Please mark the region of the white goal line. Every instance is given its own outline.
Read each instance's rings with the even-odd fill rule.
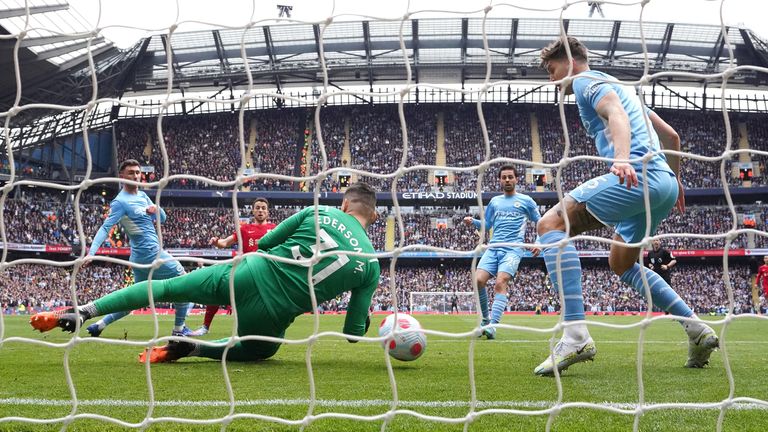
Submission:
[[[479,401],[474,405],[478,408],[508,408],[531,409],[546,409],[556,406],[556,401]],[[362,400],[332,400],[317,399],[313,401],[315,406],[330,407],[360,408],[373,407],[392,407],[392,401],[380,399]],[[444,401],[412,401],[400,400],[396,406],[403,408],[469,408],[471,403],[467,401],[448,400]],[[311,399],[258,399],[235,401],[235,406],[245,407],[252,406],[301,406],[313,403]],[[0,405],[63,406],[70,407],[73,401],[66,399],[10,398],[0,399]],[[131,407],[149,407],[149,400],[94,399],[92,400],[77,400],[78,406]],[[700,409],[720,410],[723,403],[689,403],[667,402],[650,402],[643,404],[643,410],[649,410],[657,406],[671,405],[667,409],[681,410]],[[170,407],[228,407],[232,405],[227,401],[215,400],[200,401],[178,400],[169,401],[155,401],[153,406]],[[768,410],[768,404],[764,404],[748,402],[733,402],[727,406],[729,410]],[[640,406],[636,403],[626,403],[605,401],[594,404],[602,407],[626,410],[633,410]]]

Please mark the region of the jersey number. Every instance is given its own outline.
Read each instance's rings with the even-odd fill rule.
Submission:
[[[313,275],[312,280],[313,284],[318,284],[322,281],[341,268],[350,261],[349,257],[346,255],[337,255],[332,263]],[[321,252],[338,248],[339,246],[322,227],[319,232],[321,242],[318,249],[318,245],[312,245],[311,248],[313,253]],[[299,246],[293,246],[291,249],[293,257],[298,260],[305,258],[301,255]]]

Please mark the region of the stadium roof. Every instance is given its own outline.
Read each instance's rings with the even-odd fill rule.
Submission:
[[[482,18],[447,18],[398,21],[336,21],[326,28],[317,24],[266,25],[237,30],[225,29],[156,35],[143,39],[129,50],[119,50],[97,35],[66,36],[59,33],[82,32],[84,28],[62,25],[83,20],[61,2],[30,7],[30,26],[44,26],[54,31],[31,31],[21,40],[20,61],[23,93],[20,104],[43,103],[77,105],[90,99],[92,89],[86,52],[89,39],[99,79],[99,97],[120,97],[126,92],[139,93],[165,92],[169,70],[167,51],[172,52],[175,91],[243,88],[247,83],[244,49],[255,87],[283,89],[293,86],[311,87],[322,83],[322,71],[319,60],[321,36],[331,86],[341,87],[352,85],[382,86],[405,83],[406,76],[399,36],[402,28],[404,46],[416,83],[459,84],[483,82],[486,73]],[[730,59],[726,40],[732,44],[735,64],[768,67],[768,45],[748,29],[726,27],[727,39],[723,38],[720,26],[668,23],[643,23],[651,73],[669,71],[715,74],[727,68]],[[559,36],[560,23],[557,19],[490,18],[485,21],[491,67],[491,80],[542,80],[547,78],[538,65],[538,56],[542,47]],[[591,61],[595,68],[611,73],[621,79],[635,79],[642,75],[644,63],[639,22],[633,21],[586,20],[563,20],[567,33],[582,39],[591,50]],[[0,39],[0,112],[8,110],[17,95],[12,54],[17,38]],[[14,35],[23,27],[23,3],[0,0],[0,34]],[[768,84],[768,75],[749,70],[737,72],[729,81],[729,86],[754,87]],[[29,110],[13,118],[13,125],[25,125],[44,114],[45,110]],[[659,79],[660,83],[701,84],[701,79],[665,76]]]

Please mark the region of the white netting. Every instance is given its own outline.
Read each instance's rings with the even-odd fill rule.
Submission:
[[[183,179],[199,181],[214,187],[233,189],[232,207],[234,222],[239,220],[238,189],[250,179],[310,182],[315,192],[315,206],[319,204],[321,182],[328,176],[344,171],[362,177],[393,180],[391,190],[400,242],[394,250],[377,256],[391,258],[390,274],[395,274],[398,258],[405,252],[422,251],[452,254],[455,250],[424,245],[404,245],[403,219],[398,202],[398,180],[412,172],[441,169],[456,173],[479,173],[476,190],[480,207],[486,172],[493,166],[505,162],[527,167],[533,166],[532,160],[498,157],[493,159],[482,105],[484,96],[491,88],[509,86],[510,81],[491,82],[491,57],[485,23],[489,12],[503,10],[512,15],[521,10],[549,13],[561,11],[560,30],[565,34],[562,12],[579,2],[570,2],[554,9],[539,9],[526,4],[496,4],[467,10],[439,11],[455,16],[483,16],[482,41],[486,73],[483,83],[475,90],[457,90],[453,87],[413,81],[412,63],[403,35],[411,19],[428,12],[408,9],[394,17],[356,16],[399,26],[401,61],[408,78],[400,90],[386,94],[338,90],[329,85],[328,70],[323,50],[323,37],[341,15],[337,12],[319,23],[319,61],[322,68],[322,87],[317,95],[301,99],[255,88],[244,45],[241,41],[242,60],[249,83],[243,95],[234,101],[239,107],[239,153],[246,154],[244,109],[252,98],[264,96],[316,106],[313,127],[320,153],[320,171],[300,177],[273,173],[246,174],[246,161],[242,156],[235,180],[221,181],[189,174],[170,174],[168,154],[163,132],[163,118],[168,107],[180,99],[173,91],[176,72],[173,67],[171,44],[167,46],[167,85],[156,126],[163,168],[161,179],[146,185],[157,189],[156,202],[161,207],[163,192],[170,182]],[[145,371],[149,394],[145,418],[139,423],[129,423],[113,417],[82,413],[79,408],[82,397],[73,379],[70,353],[85,340],[77,335],[61,344],[23,337],[4,337],[4,321],[0,318],[0,348],[11,341],[65,349],[63,365],[72,409],[64,418],[44,419],[21,417],[0,417],[0,422],[62,423],[64,428],[73,421],[88,418],[143,429],[159,422],[175,422],[191,424],[220,424],[224,429],[235,420],[252,419],[304,427],[317,420],[331,418],[382,422],[383,431],[398,414],[433,422],[464,425],[465,430],[481,416],[501,415],[518,416],[548,416],[547,429],[551,428],[558,415],[567,408],[584,408],[635,417],[633,430],[639,430],[640,419],[644,414],[667,409],[718,409],[717,430],[722,430],[724,419],[729,410],[745,403],[768,409],[768,401],[735,396],[735,384],[728,353],[728,327],[737,319],[758,318],[753,314],[738,315],[729,314],[714,324],[722,325],[721,348],[729,385],[728,398],[707,403],[655,403],[646,401],[644,386],[644,345],[647,329],[652,322],[673,318],[652,316],[649,300],[648,315],[633,325],[617,325],[589,320],[590,326],[624,330],[638,329],[636,366],[638,392],[637,403],[566,402],[560,375],[555,376],[557,396],[551,404],[522,404],[515,408],[504,408],[478,400],[475,379],[475,356],[480,316],[474,329],[460,333],[425,329],[432,338],[469,339],[469,376],[470,398],[465,416],[444,417],[420,413],[418,404],[399,401],[397,381],[390,358],[384,355],[392,398],[380,405],[386,409],[372,415],[353,415],[340,412],[318,413],[316,408],[323,405],[315,390],[315,366],[312,361],[313,348],[321,337],[343,340],[347,337],[340,332],[320,332],[320,314],[314,314],[314,333],[308,338],[286,340],[251,336],[238,337],[234,328],[230,344],[245,340],[267,340],[306,346],[306,371],[309,381],[309,398],[305,401],[272,401],[276,404],[308,404],[306,415],[299,420],[234,412],[244,402],[236,400],[230,381],[230,364],[222,360],[221,366],[229,400],[227,415],[209,420],[154,417],[154,408],[164,404],[155,400],[151,367],[147,364]],[[320,109],[331,99],[346,95],[372,98],[384,96],[396,97],[403,144],[401,158],[395,171],[384,173],[355,168],[329,168]],[[475,101],[485,150],[479,163],[464,167],[446,167],[426,164],[412,165],[408,159],[410,143],[404,103],[417,88],[460,93]],[[77,191],[74,206],[80,243],[85,244],[85,233],[81,224],[80,199],[84,190],[95,185],[119,182],[117,178],[91,179],[92,162],[88,136],[84,134],[87,165],[85,180],[73,186],[29,180],[17,180],[11,141],[11,119],[26,110],[41,108],[60,110],[79,110],[83,129],[87,130],[90,115],[100,103],[114,103],[141,111],[149,108],[114,99],[94,99],[75,107],[40,104],[20,105],[22,91],[18,53],[25,38],[37,31],[27,21],[22,32],[0,36],[3,42],[16,40],[14,48],[17,94],[15,105],[2,115],[5,121],[4,136],[11,168],[10,180],[3,188],[2,205],[12,190],[19,186],[42,186],[56,189]],[[709,76],[686,72],[662,72],[651,74],[643,30],[643,12],[647,1],[632,4],[640,7],[639,20],[645,66],[642,77],[626,85],[647,86],[656,78],[675,76],[722,81],[723,96],[729,78],[736,72],[747,70],[768,73],[766,69],[753,66],[734,66],[730,38],[723,39],[733,62],[723,72]],[[667,151],[693,160],[720,162],[720,174],[728,205],[735,221],[736,217],[726,174],[726,162],[743,152],[768,157],[768,153],[753,150],[733,149],[728,111],[723,109],[727,140],[723,154],[706,156]],[[63,267],[74,266],[70,284],[72,301],[77,305],[76,279],[86,259],[84,249],[75,261],[62,262],[40,259],[7,260],[8,248],[4,245],[0,271],[23,263]],[[725,240],[725,252],[734,238],[746,234],[765,236],[762,232],[750,229],[738,229],[735,223],[726,234],[666,234],[655,238],[684,237]],[[566,131],[563,157],[556,163],[537,165],[556,170],[558,179],[567,165],[580,161],[606,161],[600,157],[571,154],[569,136]],[[99,339],[99,344],[147,347],[172,339],[161,335],[155,314],[153,339],[139,342]],[[553,327],[543,328],[503,324],[497,327],[512,331],[555,335],[567,325],[562,321]],[[733,288],[729,280],[727,252],[722,260],[730,308],[733,308]],[[182,97],[188,103],[207,103],[229,105],[234,102],[194,97]],[[242,29],[244,34],[266,21],[251,14],[250,22]],[[83,33],[90,44],[103,30],[97,22],[93,30]],[[98,95],[93,56],[89,49],[93,95]],[[332,251],[301,261],[310,267],[324,257],[338,253]],[[607,245],[613,241],[600,237],[582,235],[577,238]],[[391,277],[390,286],[394,310],[398,309],[397,285]],[[169,41],[184,22],[177,22],[165,32]],[[567,131],[563,98],[559,100],[562,128]],[[556,85],[532,80],[516,80],[513,84]],[[381,338],[355,338],[368,343],[380,344]],[[7,244],[4,218],[0,218],[3,243]],[[183,260],[211,264],[215,261],[187,257]],[[98,256],[97,260],[120,264],[124,261]],[[55,35],[71,36],[75,34],[48,28]],[[158,260],[151,265],[134,265],[141,268],[156,268],[162,261]],[[565,192],[558,181],[557,195],[561,200]],[[487,250],[481,240],[474,252]],[[314,291],[310,290],[313,307],[317,309]],[[238,265],[242,260],[242,255],[229,260]],[[162,242],[163,228],[158,222],[157,229]],[[648,232],[639,247],[652,238]],[[234,287],[229,287],[234,306]],[[214,23],[205,23],[214,28],[223,27]],[[81,406],[95,405],[92,400]],[[645,206],[649,208],[647,190]],[[356,254],[370,259],[375,256]],[[721,31],[726,30],[721,18]],[[473,275],[477,259],[472,263]]]
[[[465,312],[476,312],[477,310],[473,292],[414,292],[410,292],[410,312],[440,313]]]

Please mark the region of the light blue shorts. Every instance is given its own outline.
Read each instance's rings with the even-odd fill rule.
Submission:
[[[605,225],[614,227],[616,232],[628,243],[640,242],[646,235],[646,208],[644,200],[644,182],[646,181],[641,172],[637,172],[639,185],[628,190],[625,185],[619,184],[619,178],[615,175],[610,173],[594,178],[583,183],[569,193],[577,202],[586,203],[588,212]],[[675,176],[667,171],[653,170],[647,172],[650,207],[650,228],[649,235],[654,235],[660,222],[667,217],[677,201],[678,193],[678,185]]]
[[[509,248],[492,248],[485,251],[477,267],[486,271],[493,276],[496,276],[497,272],[504,272],[514,276],[518,269],[522,257],[522,253],[519,249]]]
[[[173,259],[163,263],[160,267],[155,269],[152,275],[152,280],[161,280],[168,279],[185,274],[183,266],[166,251],[161,251],[158,258],[165,259]],[[139,268],[133,267],[134,283],[136,283],[148,280],[150,268]],[[129,262],[141,264],[151,264],[157,256],[148,256],[149,254],[136,255],[132,254]]]

